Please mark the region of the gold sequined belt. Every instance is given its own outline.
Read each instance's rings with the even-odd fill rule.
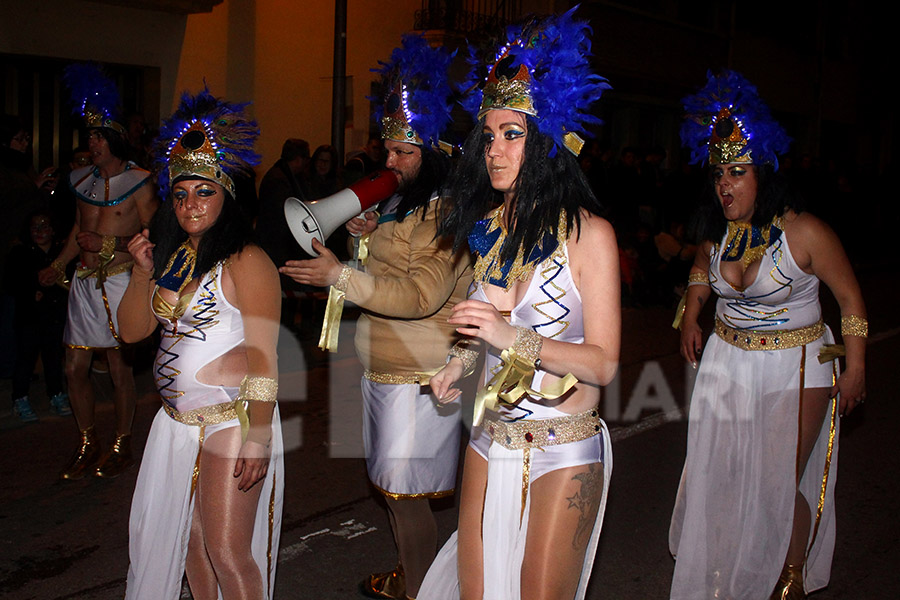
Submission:
[[[484,418],[483,428],[495,442],[508,449],[514,450],[530,448],[538,448],[575,442],[590,438],[601,432],[601,422],[596,408],[582,413],[546,419],[524,420],[512,422],[500,421],[494,413],[487,413]]]
[[[186,425],[196,426],[215,425],[237,419],[237,413],[235,409],[235,402],[231,401],[182,412],[176,410],[164,401],[162,405],[167,414],[176,421]]]
[[[411,374],[404,375],[379,372],[367,369],[363,373],[364,378],[375,383],[399,385],[402,384],[415,384],[426,385],[432,374],[427,373]]]
[[[123,273],[132,271],[133,261],[127,261],[104,270],[106,277],[111,277]],[[79,265],[76,270],[76,275],[79,279],[94,278],[98,276],[101,267],[90,268]]]
[[[826,330],[823,321],[819,321],[811,325],[801,328],[788,330],[756,331],[737,329],[727,326],[717,318],[715,325],[715,332],[722,340],[741,349],[753,351],[762,350],[779,350],[802,346],[812,342],[822,337]]]

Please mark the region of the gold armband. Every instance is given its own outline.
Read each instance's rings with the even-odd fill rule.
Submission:
[[[868,334],[868,324],[867,319],[856,315],[848,315],[841,318],[841,332],[843,336],[854,336],[866,338]]]
[[[702,285],[709,286],[709,279],[707,273],[699,272],[694,272],[689,275],[688,280],[688,288],[692,285]]]
[[[278,383],[276,379],[256,376],[251,378],[249,375],[244,377],[240,385],[239,392],[237,399],[244,401],[276,402],[277,397]]]
[[[329,289],[329,294],[326,306],[318,348],[332,352],[336,352],[338,343],[340,322],[344,304],[345,294],[353,269],[344,265],[337,280]]]
[[[467,377],[473,373],[476,365],[479,354],[478,351],[468,348],[469,340],[460,340],[451,348],[448,354],[448,363],[451,358],[456,357],[463,363],[464,369],[463,377]]]
[[[266,377],[251,377],[247,375],[243,379],[240,385],[239,392],[234,403],[234,407],[241,427],[242,441],[246,441],[249,431],[250,424],[247,412],[248,403],[252,401],[263,402],[276,402],[278,385],[277,380]]]

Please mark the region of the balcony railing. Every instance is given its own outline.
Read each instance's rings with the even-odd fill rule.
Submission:
[[[433,29],[465,33],[494,30],[518,19],[521,15],[521,0],[422,0],[422,8],[416,12],[414,28],[418,30]]]

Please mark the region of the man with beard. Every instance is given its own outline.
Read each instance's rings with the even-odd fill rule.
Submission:
[[[126,247],[132,237],[148,225],[157,207],[157,201],[147,172],[128,160],[126,130],[114,117],[118,99],[117,87],[94,65],[73,65],[66,69],[64,79],[76,108],[89,130],[89,149],[93,164],[74,170],[70,176],[70,186],[78,200],[74,225],[59,255],[39,276],[42,286],[65,281],[67,264],[77,256],[80,260],[71,285],[64,342],[66,346],[65,367],[71,406],[81,435],[81,443],[72,461],[60,476],[65,479],[79,479],[91,474],[108,478],[117,476],[133,463],[131,451],[131,430],[135,407],[135,387],[130,358],[126,357],[118,333],[116,310],[129,281],[133,261]],[[92,355],[95,350],[105,350],[113,383],[116,418],[116,439],[110,451],[103,457],[94,427],[94,393],[89,377]]]
[[[387,154],[386,165],[399,179],[398,193],[381,204],[377,225],[370,237],[366,273],[342,265],[323,245],[313,242],[320,257],[306,261],[288,261],[281,271],[301,283],[334,286],[364,310],[357,323],[356,350],[366,370],[361,384],[364,409],[364,441],[369,479],[385,497],[400,561],[393,571],[370,575],[361,583],[361,592],[374,598],[414,598],[436,551],[437,529],[428,500],[453,494],[460,433],[459,402],[438,406],[426,386],[429,375],[445,364],[457,335],[447,320],[454,304],[464,299],[472,276],[468,251],[452,252],[452,240],[437,237],[437,197],[449,169],[449,158],[437,147],[439,134],[449,122],[449,86],[445,76],[451,57],[441,49],[431,49],[422,36],[406,36],[382,70],[388,92],[381,121]],[[429,82],[426,93],[410,82]]]

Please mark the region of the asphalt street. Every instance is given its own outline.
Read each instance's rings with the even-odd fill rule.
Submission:
[[[379,496],[367,483],[360,439],[359,366],[352,349],[353,321],[343,322],[339,352],[328,357],[313,348],[315,323],[298,334],[284,331],[279,348],[281,386],[279,395],[286,447],[286,491],[275,598],[357,600],[357,584],[367,573],[393,568],[396,558],[387,518]],[[74,419],[51,414],[40,377],[35,379],[32,397],[41,422],[24,426],[12,414],[8,401],[0,412],[0,539],[0,597],[13,599],[86,600],[122,598],[128,564],[128,513],[138,467],[111,481],[94,478],[71,482],[57,478],[78,442]],[[603,408],[614,437],[614,470],[604,526],[588,599],[666,599],[674,565],[667,548],[668,525],[685,451],[687,424],[682,415],[691,374],[677,354],[677,334],[670,328],[672,310],[662,308],[628,308],[624,313],[622,365],[616,382],[605,390]],[[837,492],[838,530],[831,585],[813,599],[892,599],[900,597],[900,581],[895,570],[900,562],[900,437],[894,427],[900,422],[895,370],[900,362],[900,317],[893,305],[900,289],[896,272],[871,271],[860,274],[870,314],[866,404],[842,421]],[[150,424],[159,406],[148,366],[154,349],[139,348],[137,377],[139,394],[134,430],[136,458],[142,453]],[[107,445],[113,436],[113,410],[108,376],[92,374],[98,389],[97,426]],[[454,530],[457,509],[452,498],[436,503],[442,540]],[[822,294],[827,322],[839,322],[833,300]],[[9,397],[10,381],[0,381],[0,396]],[[460,411],[463,421],[471,411],[468,405]]]

